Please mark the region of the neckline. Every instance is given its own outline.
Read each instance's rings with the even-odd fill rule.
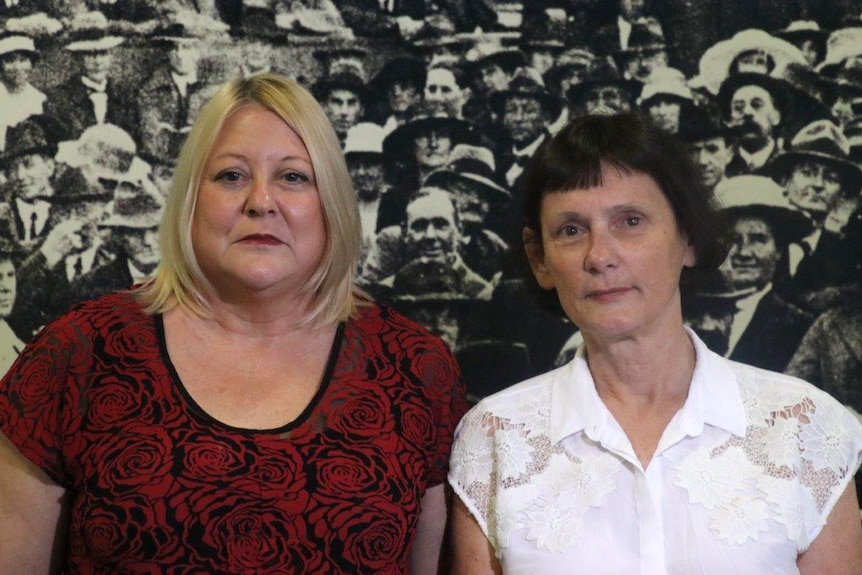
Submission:
[[[190,417],[207,426],[217,427],[231,431],[248,435],[273,434],[279,434],[291,431],[306,421],[321,402],[331,382],[333,374],[344,339],[345,322],[340,322],[337,327],[330,350],[323,376],[316,392],[305,408],[295,419],[275,428],[256,429],[232,426],[212,416],[197,403],[186,388],[178,374],[168,352],[164,325],[163,316],[161,313],[154,315],[154,323],[159,349],[159,353],[163,363],[167,369],[172,385],[181,395],[186,403],[183,407],[188,413]]]

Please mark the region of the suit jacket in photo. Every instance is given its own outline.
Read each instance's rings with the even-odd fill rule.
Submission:
[[[45,106],[45,116],[49,119],[51,127],[59,132],[55,136],[57,140],[76,140],[85,129],[96,124],[97,120],[89,89],[82,83],[79,76],[75,76],[66,82],[48,91]],[[118,85],[116,81],[109,79],[106,85],[107,106],[104,123],[115,124],[133,135],[137,128],[138,120],[133,106],[129,105],[129,94]]]
[[[812,315],[787,302],[771,289],[758,303],[750,322],[741,336],[729,358],[733,360],[778,372],[783,372],[814,319]]]

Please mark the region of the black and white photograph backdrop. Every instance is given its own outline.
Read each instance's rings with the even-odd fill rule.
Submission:
[[[523,288],[519,215],[525,165],[538,146],[571,118],[583,113],[640,110],[685,141],[728,217],[729,256],[713,280],[684,296],[685,322],[715,350],[730,358],[802,377],[825,389],[857,413],[862,411],[862,203],[862,0],[280,0],[1,0],[0,13],[0,367],[4,372],[36,331],[79,301],[145,281],[159,262],[158,223],[178,153],[198,109],[226,80],[267,70],[289,75],[307,87],[323,105],[342,143],[359,202],[364,244],[357,276],[361,287],[442,336],[456,354],[471,401],[568,361],[579,347],[579,329],[563,318],[539,309]]]

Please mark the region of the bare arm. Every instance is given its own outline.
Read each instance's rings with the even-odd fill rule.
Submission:
[[[455,496],[453,500],[451,523],[451,533],[452,567],[451,574],[456,575],[501,575],[503,571],[499,561],[494,554],[492,546],[482,531],[475,519],[459,497]]]
[[[427,490],[421,501],[422,509],[419,520],[416,537],[410,559],[410,575],[434,575],[438,573],[441,556],[441,552],[448,515],[448,506],[444,484],[440,484]]]
[[[856,492],[855,483],[851,481],[831,512],[823,529],[808,549],[798,557],[797,564],[801,575],[856,575],[862,572],[862,525]]]
[[[64,537],[65,490],[51,481],[43,472],[21,454],[5,435],[0,432],[0,573],[11,575],[24,575],[54,573],[59,573]]]

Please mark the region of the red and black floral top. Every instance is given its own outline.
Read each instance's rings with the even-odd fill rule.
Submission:
[[[386,306],[370,305],[339,328],[321,387],[305,411],[293,422],[277,429],[263,431],[232,428],[211,418],[188,396],[167,355],[161,316],[146,316],[129,294],[113,294],[81,304],[42,331],[0,383],[0,430],[31,460],[71,494],[65,573],[405,573],[425,490],[445,481],[453,432],[466,407],[458,366],[441,340]]]

